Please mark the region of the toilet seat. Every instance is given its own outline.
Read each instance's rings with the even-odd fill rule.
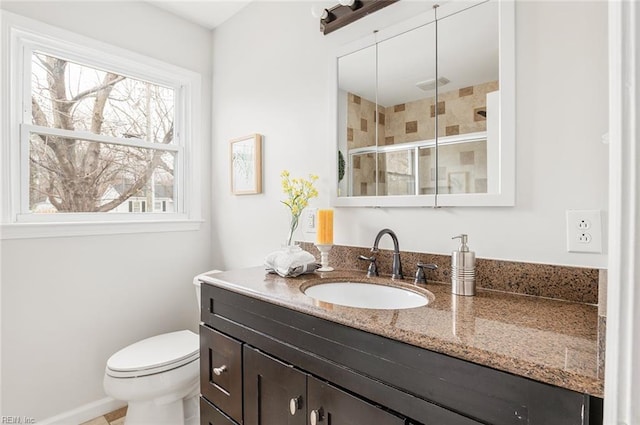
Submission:
[[[199,339],[198,335],[188,330],[184,330],[160,335],[145,339],[122,349],[111,356],[107,362],[106,374],[116,378],[132,378],[150,375],[174,369],[199,359]]]

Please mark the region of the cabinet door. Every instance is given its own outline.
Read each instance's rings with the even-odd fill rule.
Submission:
[[[306,425],[306,374],[259,351],[244,345],[244,415],[244,425]]]
[[[313,425],[363,425],[367,424],[384,425],[405,425],[405,420],[369,403],[310,376],[307,383],[309,423]]]

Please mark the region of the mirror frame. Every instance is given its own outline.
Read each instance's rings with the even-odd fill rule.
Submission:
[[[498,193],[403,195],[377,196],[338,196],[338,152],[339,128],[338,87],[339,71],[338,66],[339,58],[419,27],[435,21],[433,11],[424,13],[400,23],[378,31],[368,36],[339,48],[330,57],[329,83],[330,91],[330,132],[333,136],[334,153],[331,168],[332,180],[330,205],[337,207],[415,207],[486,206],[515,206],[516,170],[516,143],[515,50],[515,7],[514,0],[485,0],[463,4],[459,2],[446,3],[438,8],[438,20],[488,1],[497,1],[499,12],[499,105],[499,142]]]

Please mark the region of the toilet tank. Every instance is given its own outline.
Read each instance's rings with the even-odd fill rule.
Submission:
[[[196,293],[198,308],[200,311],[201,307],[201,285],[200,276],[205,275],[219,273],[222,271],[220,270],[214,269],[196,276],[193,280],[193,285],[194,283]]]

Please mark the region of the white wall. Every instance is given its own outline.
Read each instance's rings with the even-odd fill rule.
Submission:
[[[2,415],[27,415],[40,420],[72,410],[106,397],[102,389],[102,379],[107,358],[117,350],[135,341],[158,333],[188,328],[197,330],[197,306],[191,281],[194,275],[209,269],[211,265],[210,222],[210,154],[211,64],[212,48],[210,32],[145,3],[105,2],[3,2],[1,8],[201,73],[202,77],[202,128],[203,142],[201,163],[204,223],[199,231],[17,240],[1,241]]]
[[[514,208],[370,209],[338,209],[335,213],[335,243],[370,247],[378,230],[388,226],[397,232],[403,250],[448,254],[456,245],[450,238],[459,233],[469,233],[470,245],[479,257],[594,267],[606,267],[606,254],[575,254],[566,252],[565,219],[566,209],[599,209],[607,211],[607,146],[601,143],[601,137],[607,130],[607,2],[516,2],[517,95],[517,200]],[[328,206],[333,141],[328,131],[329,54],[333,49],[371,32],[376,26],[389,25],[429,7],[425,2],[400,2],[325,37],[321,34],[307,2],[254,2],[214,31],[213,104],[213,145],[214,247],[216,266],[230,268],[261,264],[265,254],[279,247],[287,230],[287,211],[279,202],[282,198],[279,173],[287,168],[295,175],[318,174],[321,196],[312,206]],[[231,196],[229,190],[228,139],[255,132],[264,134],[264,193],[251,196]],[[299,237],[313,242],[313,235],[299,232]]]

